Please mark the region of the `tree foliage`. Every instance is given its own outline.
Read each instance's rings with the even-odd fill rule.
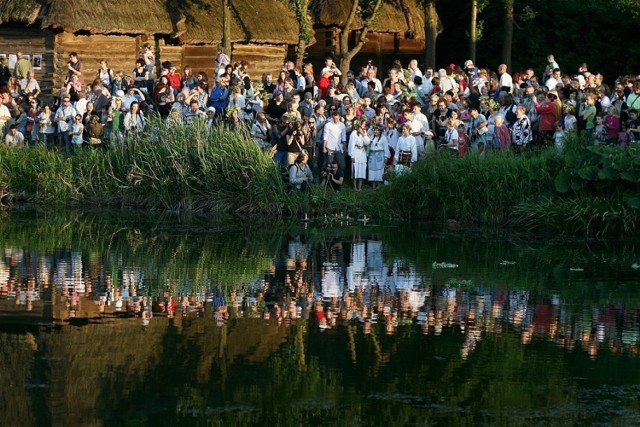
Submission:
[[[602,72],[609,81],[621,74],[636,73],[640,67],[640,45],[636,44],[640,14],[640,0],[567,0],[552,2],[545,0],[530,0],[526,1],[508,0],[513,2],[514,12],[512,47],[512,68],[516,71],[532,67],[540,74],[546,64],[545,56],[553,52],[564,72],[574,73],[582,62],[587,62],[591,70]],[[471,17],[471,1],[462,6],[456,2],[438,2],[438,11],[443,23],[444,31],[438,39],[439,45],[437,60],[438,64],[461,63],[468,59],[469,47],[468,28]],[[478,36],[477,53],[477,64],[495,69],[501,61],[503,44],[504,0],[480,0],[479,5],[478,22],[482,22],[484,31]]]

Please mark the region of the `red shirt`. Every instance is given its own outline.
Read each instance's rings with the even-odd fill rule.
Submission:
[[[535,106],[536,110],[540,115],[539,122],[539,127],[541,132],[553,132],[555,129],[555,123],[557,120],[557,107],[555,102],[546,102],[543,104],[539,104]]]
[[[175,73],[171,72],[167,73],[167,78],[172,88],[179,92],[181,89],[181,80],[179,75]]]
[[[330,80],[326,77],[325,76],[321,76],[318,80],[318,81],[317,85],[320,92],[320,98],[322,99],[326,97],[327,95],[330,84]]]

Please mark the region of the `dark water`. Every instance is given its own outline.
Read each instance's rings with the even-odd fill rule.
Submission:
[[[562,425],[640,425],[640,256],[634,244],[563,243],[493,233],[370,227],[356,229],[345,227],[272,230],[215,231],[204,225],[186,225],[176,219],[155,223],[81,215],[47,218],[24,214],[8,214],[0,219],[0,424],[10,426],[51,425],[71,426],[126,425]]]

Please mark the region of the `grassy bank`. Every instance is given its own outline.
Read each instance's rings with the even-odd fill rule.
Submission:
[[[512,225],[532,230],[547,230],[598,237],[619,237],[636,232],[640,223],[640,149],[633,147],[627,150],[611,147],[582,148],[578,140],[569,141],[565,154],[559,154],[552,150],[521,155],[491,151],[486,157],[468,156],[462,159],[444,154],[432,156],[415,165],[411,173],[394,178],[390,184],[375,191],[352,192],[346,184],[343,193],[335,193],[318,186],[305,193],[290,193],[278,169],[247,136],[217,129],[210,133],[198,128],[168,129],[158,124],[152,134],[107,150],[82,150],[73,157],[65,157],[41,148],[22,150],[0,149],[0,199],[4,205],[27,202],[46,207],[57,207],[62,205],[143,209],[153,211],[183,211],[223,217],[227,215],[269,221],[302,217],[306,214],[320,218],[341,213],[356,218],[369,217],[378,222],[417,220],[455,221],[462,224]]]

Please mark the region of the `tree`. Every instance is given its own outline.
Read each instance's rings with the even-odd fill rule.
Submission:
[[[435,68],[436,64],[436,40],[439,34],[441,34],[443,30],[443,26],[436,9],[436,0],[422,0],[422,5],[424,9],[425,21],[425,34],[426,42],[424,62],[425,62],[425,67],[430,67]]]
[[[511,71],[512,44],[513,42],[514,13],[514,0],[504,0],[505,16],[504,14],[503,31],[502,56],[502,62],[507,65],[508,70]]]
[[[476,60],[476,55],[477,33],[477,24],[478,4],[478,0],[471,0],[471,10],[470,33],[469,57],[475,64]]]
[[[478,15],[488,4],[489,0],[471,0],[470,26],[469,37],[469,58],[476,64],[476,51],[477,43],[482,37],[484,23],[482,20],[478,20]]]
[[[223,24],[222,45],[224,48],[227,55],[231,56],[232,52],[231,47],[231,11],[230,0],[222,0],[222,16]]]
[[[310,10],[311,0],[285,0],[285,3],[294,11],[299,28],[298,35],[298,44],[296,50],[296,65],[302,67],[307,47],[314,42],[313,20],[310,14]]]
[[[380,8],[382,0],[354,0],[349,13],[344,25],[340,28],[338,57],[339,67],[342,74],[342,79],[345,80],[349,69],[351,61],[367,41],[366,37],[370,28],[373,23]],[[349,49],[349,38],[352,31],[356,30],[357,20],[358,17],[362,23],[362,28],[353,48]]]

